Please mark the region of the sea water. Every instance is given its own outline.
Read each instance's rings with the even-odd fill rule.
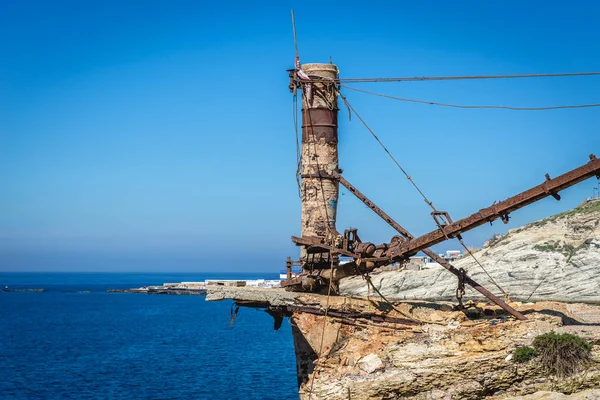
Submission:
[[[298,399],[294,352],[290,326],[287,319],[278,331],[273,330],[273,319],[265,311],[243,308],[229,329],[232,301],[206,302],[204,296],[189,296],[106,293],[107,289],[136,287],[161,284],[166,282],[201,281],[205,279],[277,279],[277,274],[132,274],[0,273],[0,285],[8,287],[9,291],[0,292],[0,399],[33,399]],[[45,289],[41,292],[23,291],[27,289]]]

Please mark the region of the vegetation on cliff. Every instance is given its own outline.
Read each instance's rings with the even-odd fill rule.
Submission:
[[[524,226],[526,228],[531,226],[535,227],[539,227],[545,225],[550,222],[553,222],[562,217],[571,216],[579,214],[587,214],[595,212],[600,212],[600,201],[596,200],[592,200],[590,201],[586,201],[581,204],[575,208],[552,216],[543,219]]]
[[[513,358],[514,362],[519,363],[524,363],[529,361],[533,359],[537,356],[537,352],[536,351],[533,347],[527,346],[520,346],[515,349],[513,353]]]
[[[591,355],[592,345],[577,335],[569,334],[558,334],[554,332],[549,332],[538,336],[532,342],[533,347],[527,346],[521,346],[516,348],[513,353],[513,361],[519,363],[523,363],[535,360],[540,363],[542,369],[551,375],[556,376],[561,378],[571,376],[587,368],[593,360]]]
[[[570,376],[585,369],[592,361],[591,354],[592,345],[588,343],[583,339],[578,336],[570,334],[557,334],[553,332],[549,332],[535,338],[532,344],[538,356],[543,369],[550,374],[559,377],[565,377]]]

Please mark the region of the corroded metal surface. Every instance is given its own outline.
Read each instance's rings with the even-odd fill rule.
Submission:
[[[485,288],[464,273],[460,271],[427,247],[421,250],[436,262],[453,274],[458,277],[460,281],[469,285],[516,318],[520,320],[526,320],[526,317],[507,304]],[[398,237],[397,243],[400,245],[406,243],[414,238],[408,231],[377,206],[353,186],[346,180],[340,176],[340,182],[354,194],[378,215],[391,226],[400,233],[404,237]]]
[[[302,249],[300,260],[304,272],[298,277],[291,277],[292,260],[288,258],[286,265],[288,279],[281,285],[292,290],[315,291],[348,275],[363,274],[377,267],[397,262],[404,262],[411,256],[422,251],[450,272],[457,276],[461,285],[467,284],[519,319],[526,318],[479,284],[427,248],[450,238],[461,238],[461,233],[499,218],[506,223],[511,212],[548,196],[560,200],[559,191],[576,184],[595,175],[600,178],[600,161],[590,154],[590,163],[552,179],[546,173],[546,182],[458,221],[453,222],[448,213],[434,209],[432,215],[438,229],[420,237],[416,238],[341,176],[341,171],[338,166],[338,129],[337,122],[338,68],[331,64],[306,64],[290,73],[290,88],[294,94],[297,88],[302,88],[302,115],[301,196],[302,200],[301,237],[292,237],[292,241]],[[336,230],[336,220],[339,184],[340,183],[401,234],[392,238],[390,242],[377,245],[361,241],[356,229],[346,230],[342,236]],[[339,255],[350,257],[353,261],[341,267],[338,259]],[[297,79],[300,74],[305,79]]]
[[[327,271],[318,271],[314,277],[328,281],[334,281],[353,274],[359,274],[374,268],[394,262],[401,262],[419,251],[423,251],[427,255],[457,277],[518,319],[522,320],[526,318],[474,280],[462,273],[427,247],[454,237],[460,238],[461,233],[501,217],[504,222],[508,221],[509,213],[548,196],[560,199],[558,192],[593,176],[600,176],[600,161],[594,155],[590,155],[590,161],[582,166],[553,179],[546,175],[546,182],[456,222],[452,221],[446,212],[434,212],[438,229],[423,236],[416,238],[364,195],[338,173],[318,170],[315,177],[330,180],[336,179],[390,225],[402,235],[394,237],[391,242],[375,246],[369,243],[362,243],[356,234],[356,230],[352,230],[354,239],[349,241],[347,230],[341,240],[333,240],[327,237],[317,238],[313,237],[291,238],[296,243],[315,253],[339,254],[352,257],[355,261],[349,265],[344,265],[343,270],[338,268]],[[283,286],[297,285],[299,283],[290,281],[283,284]],[[366,248],[370,249],[368,254],[364,253]],[[301,286],[306,290],[306,285]]]
[[[592,154],[588,163],[553,179],[548,179],[544,183],[489,207],[458,221],[454,222],[443,212],[436,212],[436,216],[445,215],[446,223],[438,222],[438,229],[420,237],[416,238],[353,186],[338,173],[327,174],[321,171],[320,175],[328,180],[336,179],[346,187],[378,215],[399,232],[402,236],[395,236],[389,243],[385,243],[375,246],[376,250],[369,259],[364,252],[359,250],[366,247],[355,234],[357,240],[349,241],[344,237],[340,235],[334,238],[328,237],[293,237],[292,240],[297,244],[311,247],[313,252],[333,252],[355,258],[368,260],[374,267],[402,261],[420,251],[426,251],[427,247],[451,238],[459,238],[462,233],[499,218],[507,221],[511,212],[549,196],[558,197],[558,191],[565,189],[593,176],[600,176],[600,160]],[[430,256],[436,260],[440,258],[434,255]]]
[[[330,231],[335,231],[338,195],[338,182],[318,176],[321,171],[332,173],[338,171],[337,94],[333,85],[326,83],[311,83],[311,96],[306,95],[307,90],[303,90],[302,113],[302,184],[301,188],[302,202],[301,230],[302,236],[326,237]],[[326,64],[303,64],[302,69],[306,74],[327,79],[337,79],[338,71],[336,65]]]
[[[441,242],[449,238],[457,237],[462,233],[499,218],[507,222],[510,213],[549,196],[558,197],[558,192],[589,178],[600,175],[600,160],[590,154],[590,162],[551,180],[548,175],[545,182],[532,188],[491,206],[483,209],[465,218],[442,227],[436,230],[407,242],[392,247],[382,255],[389,257],[407,257],[415,254],[423,249]]]
[[[338,179],[341,184],[345,187],[360,200],[392,227],[407,239],[412,239],[413,237],[410,233],[386,213],[380,208],[376,205],[355,187],[348,182],[345,178],[339,175]]]
[[[318,108],[303,109],[302,118],[303,123],[302,128],[302,138],[303,142],[318,142],[323,138],[327,144],[337,144],[338,140],[337,124],[338,114],[338,109]]]

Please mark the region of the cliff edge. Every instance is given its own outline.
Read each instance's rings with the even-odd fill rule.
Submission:
[[[208,287],[207,300],[234,299],[239,306],[263,308],[274,317],[274,328],[279,329],[285,317],[289,317],[295,348],[300,399],[382,400],[387,399],[440,400],[484,399],[501,400],[600,399],[600,229],[600,201],[591,201],[569,211],[511,230],[505,235],[494,238],[475,254],[495,280],[511,295],[513,307],[526,316],[526,321],[516,320],[499,307],[479,300],[469,288],[465,297],[474,299],[461,309],[455,307],[456,277],[441,267],[417,271],[391,271],[370,274],[372,281],[388,300],[383,300],[369,290],[363,277],[344,278],[340,283],[340,296],[269,289],[218,286]],[[566,379],[553,376],[537,359],[517,363],[512,358],[517,347],[533,345],[535,338],[550,332],[577,335],[589,346],[589,363]],[[466,269],[472,277],[500,295],[481,268],[468,256],[453,265]]]
[[[458,279],[441,267],[416,271],[388,271],[370,274],[372,281],[382,294],[403,310],[403,314],[421,322],[421,326],[404,327],[375,324],[362,326],[337,324],[320,316],[301,314],[293,315],[294,337],[307,342],[315,352],[314,367],[300,385],[300,399],[390,399],[403,398],[416,400],[457,399],[600,399],[600,248],[600,200],[585,202],[575,209],[511,230],[505,235],[496,237],[474,254],[493,278],[512,297],[512,305],[527,316],[528,321],[515,321],[496,307],[485,304],[478,293],[468,288],[465,297],[474,300],[466,310],[458,311],[440,300],[454,300]],[[535,337],[548,332],[577,334],[592,345],[593,363],[583,372],[567,379],[550,376],[537,362],[516,363],[511,359],[514,349],[531,344]],[[340,294],[352,299],[365,298],[369,301],[380,301],[362,277],[350,277],[340,281]],[[465,268],[469,275],[501,297],[500,292],[471,257],[467,256],[453,264],[458,268]]]
[[[501,310],[481,304],[479,311],[488,317],[467,317],[468,313],[446,310],[437,303],[402,302],[395,305],[404,313],[422,321],[422,325],[409,327],[377,325],[348,325],[308,314],[295,315],[293,319],[294,337],[306,341],[321,354],[315,362],[313,371],[300,386],[301,400],[321,399],[383,400],[387,399],[435,400],[518,399],[600,399],[600,307],[591,305],[544,302],[519,306],[519,310],[528,317],[528,321],[517,321],[502,316]],[[518,363],[512,359],[515,348],[531,344],[535,337],[548,332],[576,334],[592,345],[592,363],[581,372],[567,378],[552,377],[537,361]]]

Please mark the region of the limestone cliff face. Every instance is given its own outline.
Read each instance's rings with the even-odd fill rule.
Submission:
[[[508,317],[497,308],[474,302],[470,309],[463,312],[453,311],[451,305],[425,300],[452,300],[455,296],[457,278],[442,268],[417,271],[390,271],[371,274],[371,280],[388,299],[405,300],[395,303],[402,313],[423,323],[419,326],[405,327],[390,327],[383,324],[347,325],[319,315],[293,314],[294,338],[303,343],[303,355],[310,361],[300,388],[301,399],[350,399],[354,400],[403,398],[416,400],[453,399],[600,399],[600,306],[600,220],[600,201],[586,203],[573,210],[526,225],[491,241],[475,254],[490,274],[515,300],[529,303],[511,303],[530,320],[521,322]],[[568,379],[559,379],[548,376],[535,361],[517,365],[509,358],[517,346],[530,344],[535,336],[549,331],[575,333],[593,343],[594,364],[584,373]],[[357,301],[362,296],[373,302],[378,300],[375,293],[371,292],[361,276],[341,280],[340,293]],[[474,279],[500,295],[487,276],[469,256],[453,265],[466,269]],[[477,293],[467,288],[466,298],[475,298]],[[478,310],[479,317],[471,315],[474,309]],[[596,304],[570,304],[579,302]]]
[[[521,301],[536,301],[545,300],[596,303],[600,302],[600,201],[587,202],[572,210],[511,230],[507,234],[492,240],[474,254],[497,283],[509,293],[511,299]],[[457,280],[455,276],[440,267],[421,271],[389,271],[372,275],[372,280],[385,297],[398,299],[416,299],[429,300],[452,299],[455,295]],[[466,256],[453,265],[464,268],[470,276],[496,294],[501,294],[471,257]],[[343,296],[368,295],[368,288],[362,277],[351,277],[340,281],[340,291]],[[466,298],[481,296],[477,292],[467,289]]]
[[[370,293],[362,276],[341,280],[339,296],[230,287],[209,287],[207,300],[231,298],[242,304],[267,307],[273,316],[289,315],[295,344],[300,400],[322,399],[373,400],[396,399],[433,400],[494,399],[551,400],[600,399],[600,262],[600,201],[584,204],[573,210],[515,229],[487,244],[476,256],[499,284],[517,301],[510,304],[527,317],[528,321],[517,321],[498,307],[484,303],[470,302],[467,309],[456,310],[453,303],[426,300],[454,300],[457,278],[442,268],[419,271],[391,271],[371,275],[372,281],[393,304],[380,300],[375,293]],[[536,361],[515,364],[510,357],[517,346],[530,345],[536,336],[551,331],[576,334],[591,342],[594,361],[585,371],[567,379],[558,379],[547,375]],[[454,265],[466,269],[473,278],[499,295],[483,271],[468,256]],[[467,290],[466,297],[474,297],[475,292]]]
[[[420,302],[404,302],[397,305],[403,313],[424,321],[423,325],[408,327],[393,327],[382,324],[350,325],[321,316],[305,314],[294,315],[295,339],[299,337],[318,355],[310,374],[300,387],[300,400],[319,399],[381,400],[386,399],[438,400],[447,399],[571,399],[600,398],[600,307],[587,305],[543,302],[519,308],[530,319],[526,323],[492,315],[498,311],[483,305],[479,311],[490,317],[469,320],[464,313],[445,310],[438,304]],[[535,336],[549,331],[576,333],[594,344],[592,351],[596,361],[583,373],[567,379],[559,379],[548,376],[535,361],[517,365],[510,358],[516,346],[530,344]],[[564,325],[562,321],[577,321],[588,325]],[[568,397],[559,392],[576,394]]]

